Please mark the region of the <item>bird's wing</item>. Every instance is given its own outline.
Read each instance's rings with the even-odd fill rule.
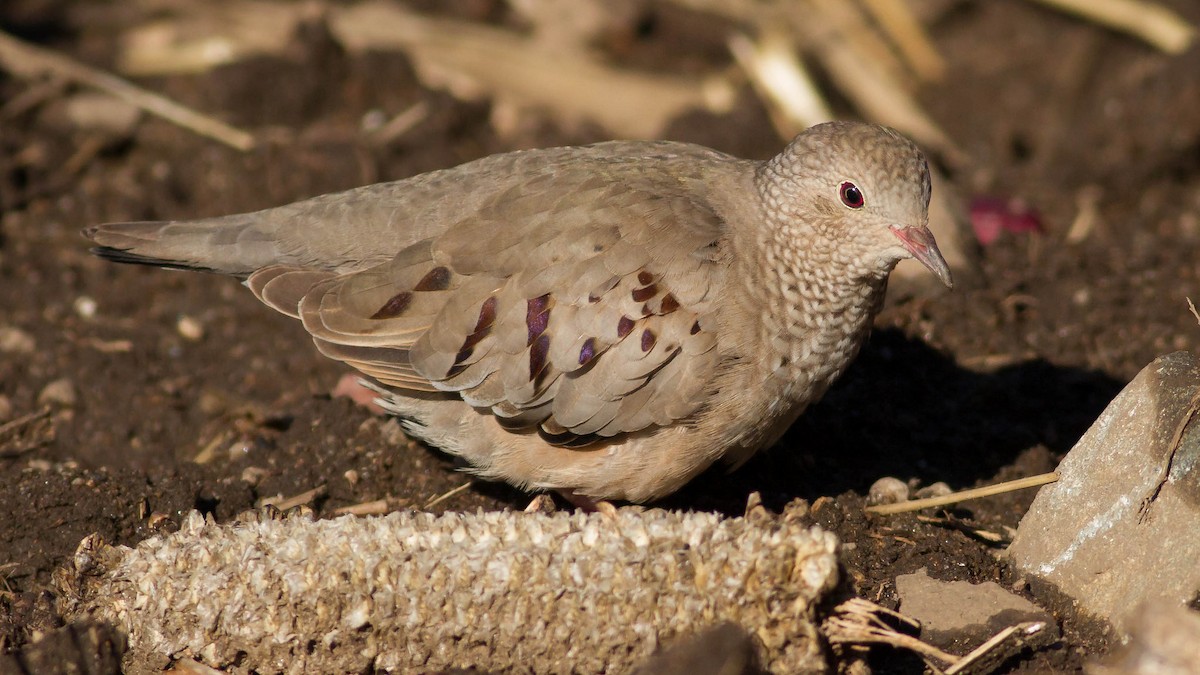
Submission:
[[[734,159],[703,147],[681,143],[616,141],[581,147],[567,147],[522,151],[490,156],[452,168],[420,174],[404,180],[374,184],[255,212],[197,220],[111,223],[90,227],[82,232],[98,246],[92,252],[114,261],[223,273],[245,278],[259,269],[277,265],[345,272],[361,271],[388,261],[397,252],[420,241],[438,237],[469,220],[477,219],[477,228],[491,222],[485,213],[513,193],[535,194],[540,187],[548,190],[537,203],[519,200],[529,208],[540,210],[553,208],[550,188],[580,182],[562,174],[586,174],[589,166],[597,174],[637,182],[645,167],[672,167],[681,180],[714,164],[729,163]],[[506,226],[523,233],[522,214],[513,212]]]
[[[399,390],[455,392],[476,408],[489,409],[509,428],[537,427],[551,443],[570,445],[684,419],[698,407],[717,365],[714,301],[723,283],[720,243],[725,225],[689,176],[620,161],[579,170],[547,170],[478,201],[472,212],[443,228],[441,233],[407,246],[387,262],[351,274],[274,265],[252,274],[247,283],[267,305],[298,315],[322,351]]]

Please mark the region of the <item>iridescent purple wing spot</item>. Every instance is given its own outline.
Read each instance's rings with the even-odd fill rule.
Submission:
[[[550,313],[549,305],[550,295],[545,294],[536,298],[527,300],[527,311],[526,315],[527,331],[527,345],[532,345],[535,340],[547,330]]]
[[[583,344],[580,350],[578,362],[581,366],[585,365],[595,358],[596,354],[595,347],[595,338],[588,338]]]
[[[547,360],[550,344],[550,336],[547,334],[542,334],[536,338],[530,347],[529,354],[529,377],[530,381],[537,381],[540,375],[542,375],[547,365]]]

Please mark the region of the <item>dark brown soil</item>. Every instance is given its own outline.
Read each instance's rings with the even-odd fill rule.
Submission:
[[[76,393],[75,403],[51,404],[49,417],[0,434],[0,653],[18,651],[34,633],[58,625],[49,594],[51,574],[90,532],[124,545],[171,528],[192,508],[226,520],[266,498],[324,488],[310,505],[318,514],[385,497],[393,508],[417,508],[467,481],[449,457],[404,439],[395,424],[329,394],[344,368],[319,356],[298,324],[263,307],[232,279],[110,265],[89,256],[77,230],[96,222],[197,217],[257,209],[371,182],[396,179],[512,148],[603,141],[598,129],[562,129],[548,118],[526,125],[524,136],[500,139],[489,124],[489,108],[421,87],[401,54],[348,57],[319,28],[302,31],[284,58],[260,58],[199,75],[147,80],[144,86],[277,140],[243,154],[157,120],[144,119],[131,137],[114,139],[66,125],[56,89],[32,106],[5,106],[38,86],[0,75],[0,329],[16,328],[34,339],[33,351],[0,351],[0,424],[40,411],[39,393],[64,377]],[[839,384],[800,420],[779,446],[732,474],[712,470],[662,506],[739,513],[754,490],[775,510],[796,497],[814,502],[814,518],[848,544],[843,560],[850,592],[894,607],[894,577],[924,567],[936,578],[1017,582],[993,547],[955,528],[906,517],[872,517],[861,511],[868,486],[883,475],[962,488],[1051,470],[1120,388],[1157,354],[1194,347],[1200,332],[1184,298],[1200,296],[1200,48],[1173,59],[1123,36],[1023,3],[961,2],[931,28],[951,67],[945,82],[924,88],[923,103],[974,162],[950,173],[955,188],[965,195],[1018,196],[1040,212],[1046,232],[1004,236],[980,253],[977,271],[955,270],[960,283],[952,294],[930,290],[894,292],[867,347]],[[0,6],[0,27],[99,66],[111,63],[118,35],[137,16],[108,3],[14,0]],[[675,71],[724,60],[723,27],[705,18],[663,9],[643,16],[614,54],[624,64]],[[780,147],[761,106],[747,93],[727,118],[695,113],[673,123],[668,137],[761,157]],[[1008,672],[1078,672],[1087,659],[1107,652],[1106,637],[1044,597],[1065,625],[1062,642],[1008,663]],[[1029,492],[968,503],[952,513],[962,523],[1004,534],[1016,526],[1033,495]],[[393,115],[426,100],[432,114],[393,145],[375,146],[358,131],[368,110]],[[529,497],[502,485],[478,484],[435,505],[433,509],[523,509]],[[1082,190],[1099,193],[1099,220],[1086,239],[1066,242]],[[881,651],[876,663],[886,672],[921,672],[920,661]],[[451,8],[474,19],[504,19],[493,3],[463,1]],[[1200,22],[1200,5],[1180,0],[1170,3],[1191,20]],[[184,337],[180,320],[200,325],[200,339]]]

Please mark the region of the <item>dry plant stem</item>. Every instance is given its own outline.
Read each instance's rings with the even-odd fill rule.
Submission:
[[[255,144],[254,138],[249,134],[206,116],[164,97],[145,90],[113,75],[77,62],[56,53],[26,43],[0,31],[0,66],[20,78],[55,77],[97,89],[200,135],[220,142],[242,151],[250,150]]]
[[[1190,297],[1184,298],[1186,299],[1188,306],[1190,312],[1196,319],[1199,324],[1200,322],[1200,312],[1198,312],[1196,307]]]
[[[371,134],[373,141],[381,145],[390,144],[410,131],[427,118],[430,112],[428,102],[423,100],[407,108]]]
[[[442,502],[470,488],[474,483],[474,481],[467,481],[467,482],[448,491],[431,499],[424,504],[422,508],[427,510],[433,506]]]
[[[33,413],[27,414],[0,425],[0,440],[29,425],[42,419],[49,417],[51,410],[49,407],[45,407],[40,410]]]
[[[273,506],[281,511],[286,511],[293,508],[311,503],[315,498],[324,494],[326,489],[325,484],[298,494],[289,498],[270,498],[262,500],[262,506]]]
[[[520,105],[548,108],[569,121],[592,120],[615,134],[629,138],[656,138],[671,119],[692,108],[722,111],[732,105],[734,93],[728,82],[658,75],[611,68],[584,53],[559,53],[526,37],[511,32],[467,22],[424,17],[388,3],[368,2],[329,11],[329,24],[334,37],[350,51],[378,48],[400,48],[408,54],[425,85],[448,89],[461,99],[495,95]]]
[[[999,650],[1003,652],[994,659],[994,665],[1011,655],[1003,646],[1011,642],[1018,652],[1023,647],[1029,638],[1045,629],[1047,625],[1043,622],[1027,622],[1014,625],[1002,630],[978,647],[945,670],[945,675],[956,675],[968,670],[971,666],[981,661],[993,657],[992,652]],[[983,671],[990,672],[990,668]]]
[[[789,139],[810,126],[833,119],[832,112],[799,58],[793,41],[776,31],[767,31],[756,41],[741,33],[734,34],[728,41],[730,50],[738,64],[748,76],[752,85],[761,98],[767,102],[773,123],[781,138]]]
[[[867,507],[868,512],[885,515],[918,510],[932,507],[943,506],[969,500],[1044,485],[1058,480],[1057,473],[1052,472],[1006,482],[994,485],[965,490],[942,496],[884,505]]]
[[[1181,54],[1190,46],[1195,37],[1195,28],[1172,11],[1156,3],[1133,0],[1035,0],[1043,4],[1073,14],[1106,26],[1135,36],[1163,51],[1172,54]]]
[[[903,88],[846,43],[835,39],[827,39],[816,45],[815,53],[843,92],[851,99],[866,118],[895,128],[910,135],[918,142],[937,151],[952,165],[961,166],[967,162],[967,157],[920,107]]]
[[[872,42],[857,39],[850,45],[842,32],[817,27],[846,25],[848,33],[859,35],[864,26],[848,24],[843,4],[829,0],[815,0],[820,6],[804,3],[783,4],[777,11],[760,4],[743,0],[724,2],[716,0],[672,0],[675,4],[697,11],[718,15],[752,26],[768,26],[784,24],[803,38],[805,49],[813,52],[822,63],[839,88],[850,98],[866,118],[878,123],[891,126],[911,136],[920,143],[939,152],[945,161],[954,166],[963,166],[969,159],[920,107],[901,85],[876,60],[879,49],[868,46]],[[895,71],[895,60],[884,50],[882,60],[891,62]],[[830,11],[835,17],[825,16]]]
[[[891,39],[910,68],[924,81],[939,81],[944,75],[946,66],[944,61],[933,45],[929,37],[904,0],[860,0]]]
[[[835,608],[832,616],[823,622],[822,628],[831,644],[885,644],[911,650],[926,658],[932,658],[947,664],[953,664],[959,661],[960,657],[941,650],[908,635],[895,631],[878,618],[883,614],[913,626],[918,625],[908,617],[861,598],[852,598]]]
[[[390,505],[388,499],[380,499],[378,500],[370,501],[338,508],[332,512],[336,515],[354,515],[358,516],[387,514],[390,510]]]
[[[790,4],[786,10],[803,41],[815,44],[832,41],[840,43],[874,66],[887,80],[897,83],[902,89],[908,90],[912,78],[908,70],[888,45],[888,41],[863,11],[857,3],[844,0],[805,0]]]

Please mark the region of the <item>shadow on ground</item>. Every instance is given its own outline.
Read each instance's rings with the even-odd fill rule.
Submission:
[[[991,478],[1030,447],[1044,446],[1057,456],[1069,450],[1124,384],[1101,372],[1052,365],[1042,360],[1025,361],[990,372],[978,372],[961,367],[951,358],[893,328],[875,332],[857,360],[820,402],[809,409],[792,427],[777,446],[760,454],[732,474],[717,466],[662,505],[679,508],[714,509],[740,514],[750,491],[760,491],[767,506],[777,510],[793,498],[813,499],[853,491],[863,495],[878,477],[919,478],[926,484],[942,480],[957,490]]]

